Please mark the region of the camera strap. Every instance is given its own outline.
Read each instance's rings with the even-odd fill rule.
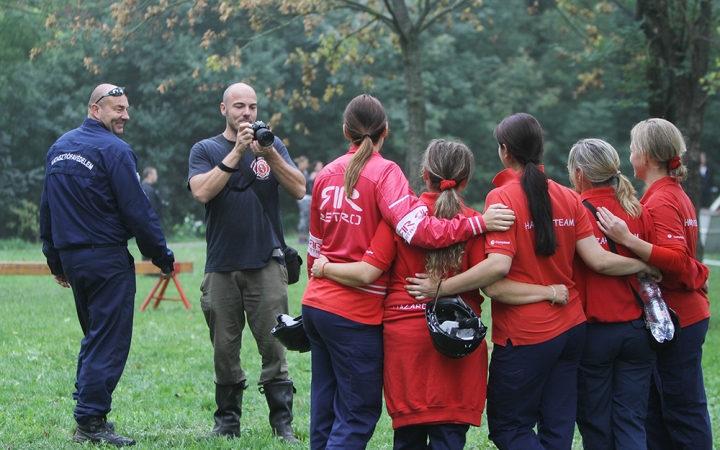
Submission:
[[[644,310],[644,304],[639,294],[630,281],[629,277],[627,275],[626,279],[634,295],[635,299],[643,312]],[[604,233],[603,234],[606,239],[611,252],[619,255],[615,242],[609,237]],[[591,203],[586,200],[582,202],[587,209],[591,211],[596,221],[598,221],[597,211],[595,207]]]

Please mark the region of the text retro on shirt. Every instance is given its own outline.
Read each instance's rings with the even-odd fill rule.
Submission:
[[[351,196],[346,196],[344,186],[327,186],[321,191],[320,220],[324,222],[345,222],[352,225],[360,225],[362,221],[362,214],[349,213],[341,211],[344,202],[355,211],[359,213],[363,211],[353,200],[357,200],[361,194],[354,188]]]

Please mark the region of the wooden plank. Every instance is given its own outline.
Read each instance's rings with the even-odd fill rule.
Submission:
[[[0,262],[0,275],[50,275],[51,273],[49,268],[45,262]],[[149,261],[135,261],[136,274],[160,274],[160,269],[155,266]],[[176,273],[193,272],[193,262],[175,262],[175,269]]]
[[[137,261],[136,259],[135,264],[136,274],[159,274],[161,273],[160,269],[155,266],[149,261]],[[176,274],[180,273],[193,272],[193,263],[185,261],[177,262],[176,260],[175,265],[175,270]]]
[[[42,262],[0,262],[0,274],[5,275],[47,275],[51,274],[50,270],[46,263]]]

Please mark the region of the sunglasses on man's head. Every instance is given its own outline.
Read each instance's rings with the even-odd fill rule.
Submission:
[[[125,88],[123,87],[115,87],[99,98],[95,103],[96,105],[101,100],[109,96],[117,97],[125,94]]]

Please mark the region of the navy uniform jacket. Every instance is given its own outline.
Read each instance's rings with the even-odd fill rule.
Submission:
[[[174,259],[173,253],[168,248],[157,217],[141,187],[136,168],[137,158],[130,146],[107,129],[101,122],[86,117],[81,126],[65,134],[56,141],[47,154],[45,179],[40,210],[40,229],[44,252],[53,275],[64,274],[58,251],[87,245],[122,244],[134,236],[142,254],[151,258],[153,263],[165,272],[171,272]]]

